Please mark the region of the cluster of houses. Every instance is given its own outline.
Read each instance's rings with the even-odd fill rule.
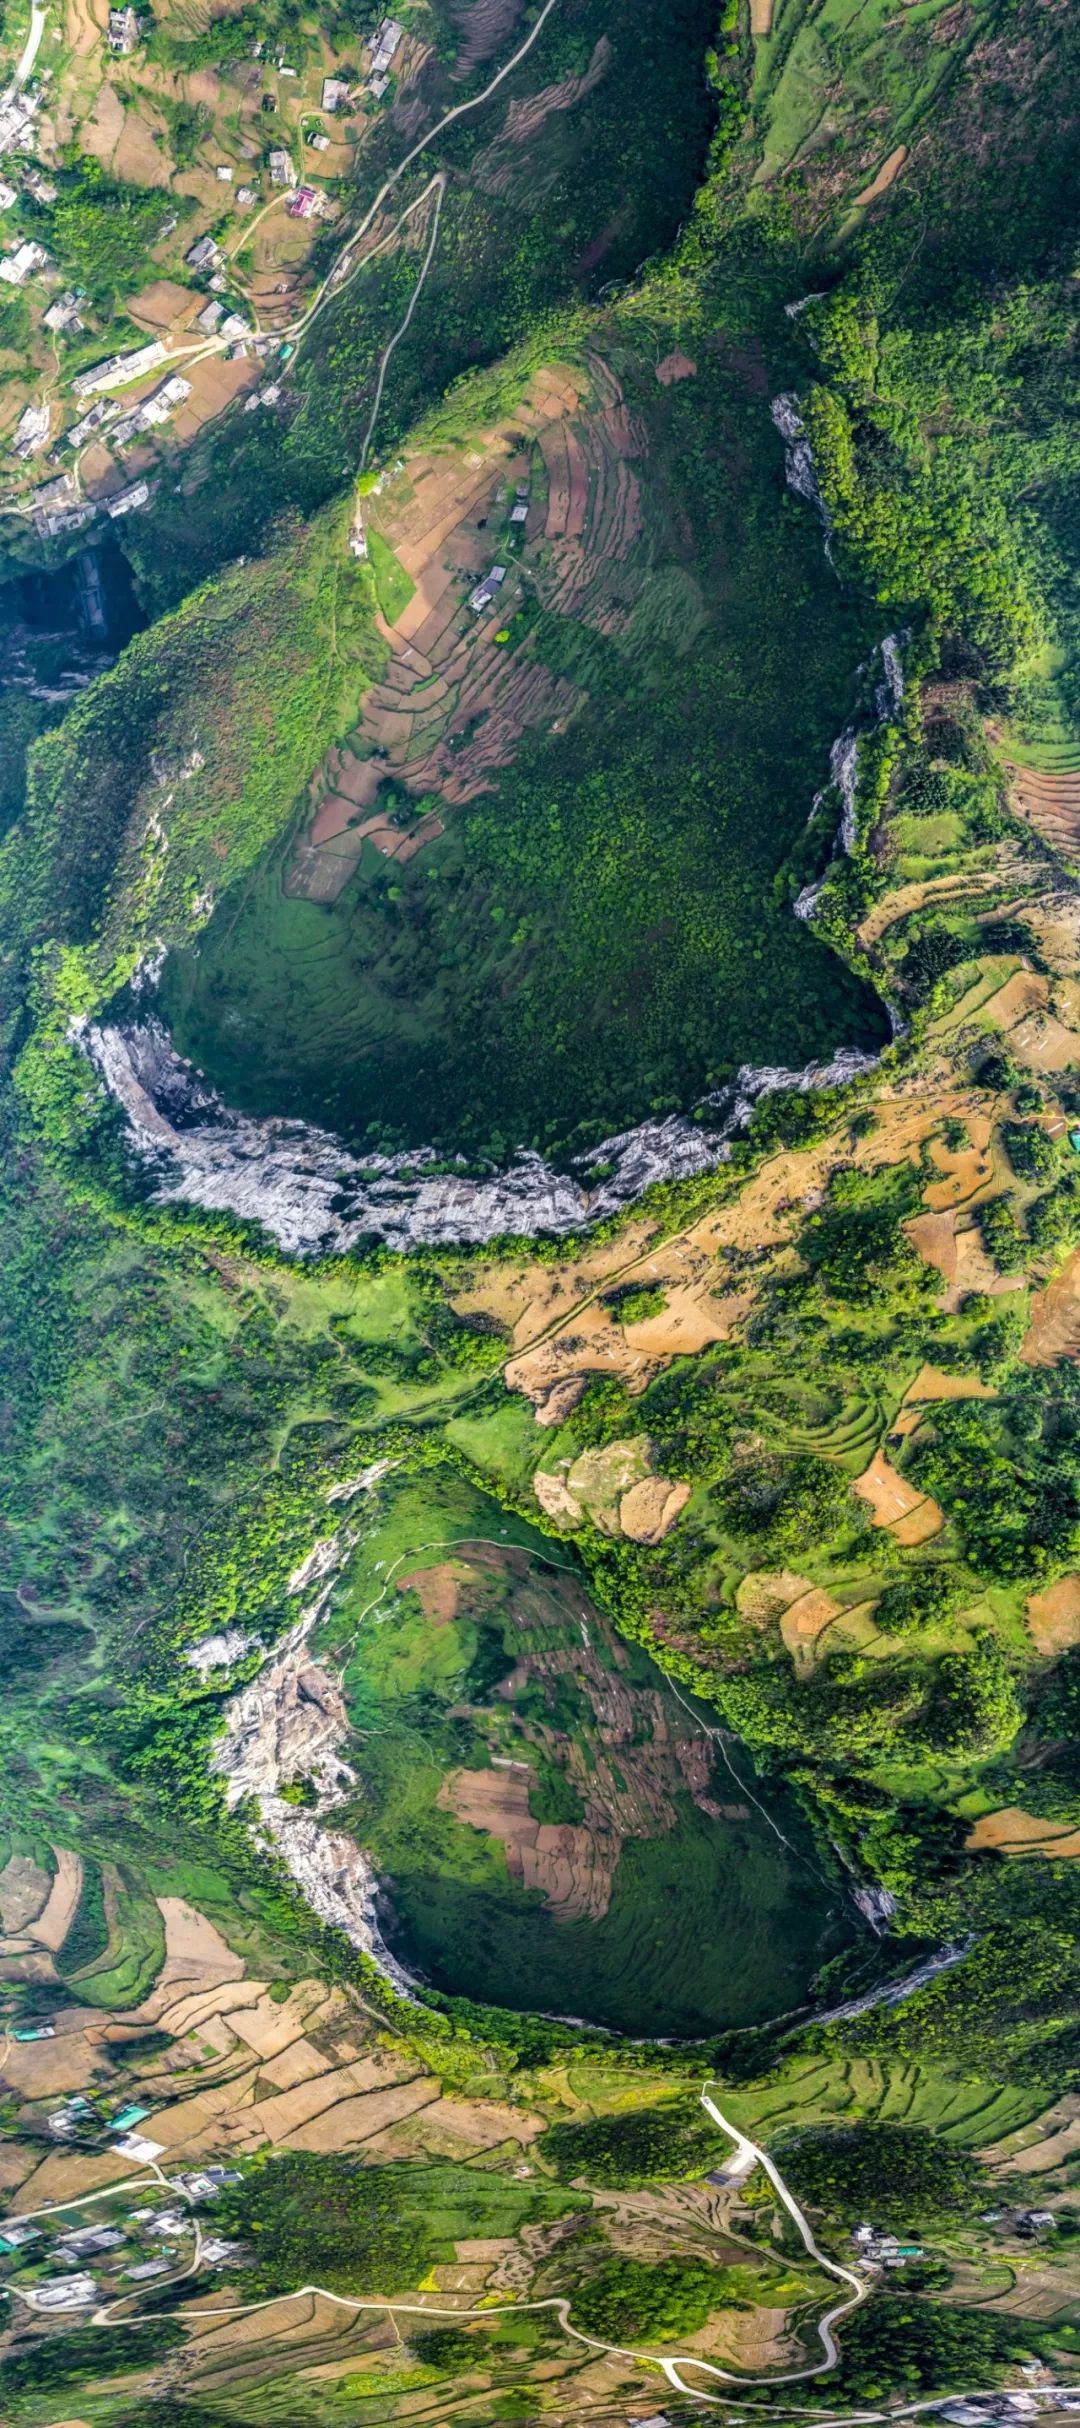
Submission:
[[[40,102],[39,95],[11,89],[0,100],[0,157],[27,143]],[[41,79],[43,84],[47,81],[47,75]]]
[[[155,339],[126,354],[113,354],[75,376],[71,383],[72,393],[78,396],[107,393],[145,375],[165,359],[166,349],[162,341]]]
[[[992,2395],[963,2397],[944,2402],[938,2408],[935,2416],[950,2423],[950,2428],[1021,2428],[1021,2423],[1047,2410],[1080,2412],[1080,2393],[1039,2384],[1037,2391],[1025,2389],[1002,2391]],[[1041,2364],[1021,2363],[1022,2374],[1034,2380],[1041,2376]]]
[[[363,88],[377,100],[382,98],[389,85],[391,67],[404,35],[404,26],[397,20],[388,16],[382,20],[366,46],[371,50],[371,60]],[[349,83],[338,75],[328,75],[323,80],[321,92],[321,108],[326,115],[335,115],[350,108],[353,102],[353,93]]]
[[[179,374],[173,374],[148,397],[114,423],[110,432],[110,444],[119,450],[130,443],[138,434],[164,424],[191,393],[191,383]]]
[[[26,239],[19,243],[11,252],[0,258],[0,280],[13,287],[22,287],[30,277],[44,271],[50,266],[48,254],[44,246],[35,240]]]
[[[900,2267],[923,2256],[923,2246],[909,2241],[901,2241],[898,2237],[882,2232],[868,2222],[855,2227],[851,2238],[861,2260],[866,2264],[890,2269]]]
[[[388,86],[391,66],[404,34],[402,23],[388,16],[381,23],[373,39],[371,64],[366,82],[366,90],[376,99],[381,99]]]
[[[183,2237],[192,2230],[192,2219],[183,2205],[174,2198],[134,2209],[121,2218],[62,2228],[55,2237],[32,2218],[13,2218],[0,2225],[0,2258],[19,2266],[46,2263],[64,2272],[20,2284],[23,2301],[43,2315],[64,2314],[95,2307],[103,2297],[103,2289],[87,2263],[104,2260],[108,2269],[118,2271],[121,2284],[142,2285],[174,2272]],[[193,2203],[210,2203],[243,2178],[238,2170],[214,2165],[176,2176],[166,2190]],[[239,2254],[240,2244],[213,2233],[200,2237],[200,2259],[209,2266],[226,2264]],[[73,2099],[56,2116],[75,2114],[73,2122],[91,2107],[88,2101]],[[114,2130],[124,2115],[141,2118],[148,2112],[133,2105],[111,2121]],[[115,2254],[127,2255],[128,2264],[122,2266]],[[58,2119],[49,2119],[55,2131]]]

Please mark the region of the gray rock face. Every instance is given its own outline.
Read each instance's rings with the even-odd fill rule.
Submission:
[[[874,1058],[849,1049],[800,1071],[742,1066],[735,1084],[704,1100],[700,1123],[675,1114],[617,1134],[578,1160],[576,1173],[558,1173],[534,1152],[521,1152],[506,1170],[478,1178],[428,1171],[437,1158],[430,1148],[406,1156],[357,1158],[329,1133],[301,1122],[255,1120],[233,1110],[176,1054],[161,1023],[151,1018],[127,1027],[79,1022],[71,1030],[110,1093],[125,1108],[131,1144],[152,1177],[156,1203],[190,1202],[262,1223],[289,1256],[344,1252],[372,1233],[400,1251],[423,1245],[481,1244],[505,1234],[563,1236],[632,1204],[655,1182],[695,1177],[724,1161],[731,1135],[746,1124],[757,1097],[771,1089],[841,1084],[874,1065]],[[613,1166],[609,1177],[591,1189],[583,1176],[596,1163]]]
[[[203,1638],[186,1649],[183,1655],[184,1660],[203,1677],[217,1669],[232,1666],[252,1649],[256,1640],[238,1628],[228,1628],[220,1632]]]
[[[326,1824],[355,1784],[355,1774],[340,1748],[348,1741],[350,1725],[341,1686],[311,1654],[308,1640],[326,1604],[333,1578],[358,1539],[359,1529],[345,1528],[318,1542],[290,1579],[287,1590],[296,1597],[314,1585],[319,1589],[297,1622],[269,1653],[256,1677],[231,1698],[211,1767],[224,1781],[229,1809],[245,1802],[254,1807],[259,1834],[277,1851],[313,1913],[372,1957],[397,1991],[408,1996],[414,1983],[383,1944],[376,1917],[376,1883],[367,1859],[348,1833]],[[302,1781],[311,1800],[305,1807],[295,1805],[284,1791]],[[354,1484],[354,1493],[370,1488],[390,1462],[384,1462]]]

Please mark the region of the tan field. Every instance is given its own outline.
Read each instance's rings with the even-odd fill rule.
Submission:
[[[620,1530],[629,1539],[645,1544],[655,1544],[665,1538],[690,1498],[691,1486],[684,1482],[671,1482],[659,1475],[642,1479],[625,1493],[619,1505],[618,1517]]]
[[[968,1204],[993,1180],[993,1164],[991,1145],[994,1124],[991,1112],[969,1107],[963,1117],[971,1144],[955,1152],[946,1147],[941,1138],[931,1139],[929,1157],[942,1177],[926,1185],[922,1200],[930,1212],[938,1212]]]
[[[26,1925],[26,1935],[53,1954],[58,1953],[71,1927],[79,1901],[82,1886],[83,1868],[81,1858],[69,1850],[53,1848],[57,1867],[45,1906],[37,1918]]]
[[[973,1853],[989,1848],[999,1849],[1007,1854],[1022,1855],[1041,1854],[1055,1858],[1072,1858],[1080,1854],[1080,1828],[1029,1814],[1019,1807],[1007,1807],[979,1817],[965,1843]]]
[[[1044,1367],[1080,1357],[1080,1251],[1074,1251],[1060,1270],[1044,1289],[1036,1293],[1032,1301],[1030,1329],[1021,1349],[1022,1360],[1031,1367]]]
[[[882,1452],[878,1452],[863,1475],[854,1484],[853,1489],[871,1508],[873,1526],[890,1530],[895,1541],[908,1548],[921,1544],[940,1532],[944,1524],[943,1513],[931,1497],[922,1494],[892,1467]]]
[[[785,1647],[791,1655],[797,1676],[805,1676],[813,1671],[818,1640],[840,1615],[841,1607],[823,1588],[812,1588],[790,1604],[781,1617],[780,1632]]]
[[[398,1576],[396,1583],[397,1592],[412,1591],[417,1594],[426,1617],[436,1626],[446,1625],[457,1616],[463,1582],[467,1579],[469,1572],[465,1564],[452,1561]]]
[[[950,1373],[926,1363],[908,1388],[905,1397],[905,1404],[921,1404],[969,1399],[994,1399],[999,1395],[994,1387],[983,1382],[976,1374]]]
[[[133,2019],[141,2023],[156,2023],[175,2005],[180,1985],[206,1990],[228,1981],[237,1981],[244,1973],[243,1960],[236,1956],[211,1923],[181,1898],[164,1897],[157,1900],[165,1931],[165,1963],[148,1998],[134,2012]]]
[[[350,2148],[358,2148],[380,2136],[389,2127],[439,2102],[439,2084],[430,2077],[421,2077],[408,2084],[356,2098],[345,2098],[325,2113],[276,2136],[284,2146],[297,2150],[330,2152]]]
[[[1028,1600],[1026,1607],[1026,1622],[1033,1642],[1040,1653],[1052,1658],[1080,1641],[1080,1576],[1074,1573],[1063,1577]]]
[[[1057,1017],[1051,1005],[1052,983],[1040,973],[1024,970],[1016,972],[983,1006],[983,1014],[1006,1035],[1014,1055],[1033,1069],[1054,1073],[1080,1066],[1080,1032]]]

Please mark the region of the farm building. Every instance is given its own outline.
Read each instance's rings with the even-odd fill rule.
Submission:
[[[14,453],[24,460],[38,453],[48,443],[50,416],[48,404],[26,407],[16,425],[12,442]]]
[[[32,240],[25,240],[13,252],[0,260],[0,279],[11,286],[21,286],[31,274],[47,267],[49,257],[44,247]]]
[[[72,291],[54,301],[43,315],[43,326],[53,332],[70,331],[77,334],[84,326],[78,308],[78,299]]]
[[[501,587],[506,577],[506,567],[495,565],[471,593],[468,604],[474,613],[479,614],[488,606]]]
[[[139,480],[105,501],[106,511],[113,520],[145,505],[149,497],[149,486],[145,480]],[[142,2150],[120,2148],[120,2155],[142,2157]],[[160,2154],[157,2145],[146,2143],[143,2147],[153,2150],[155,2156]],[[138,2137],[131,2136],[132,2143]]]
[[[113,54],[127,55],[134,49],[139,39],[140,21],[136,10],[131,6],[110,9],[108,21],[108,45]]]
[[[152,369],[165,358],[166,348],[160,340],[154,340],[128,354],[110,356],[76,376],[72,382],[72,392],[77,395],[90,394],[123,385]]]
[[[220,258],[219,249],[214,239],[208,234],[204,234],[187,252],[184,258],[188,266],[197,271],[212,266]]]
[[[397,21],[389,17],[382,21],[374,40],[373,55],[368,79],[369,89],[374,90],[378,80],[382,79],[384,90],[386,75],[403,36],[404,27]]]

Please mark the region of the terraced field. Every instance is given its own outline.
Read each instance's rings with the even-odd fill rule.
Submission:
[[[733,2121],[768,2142],[773,2132],[787,2133],[824,2121],[862,2120],[922,2126],[964,2146],[980,2146],[1001,2138],[1037,2114],[1042,2102],[1038,2090],[975,2079],[959,2080],[934,2068],[912,2063],[851,2058],[795,2060],[770,2084],[725,2092],[726,2109]]]
[[[866,609],[838,594],[809,517],[782,512],[783,455],[768,410],[768,370],[714,332],[704,342],[665,319],[644,339],[614,318],[511,376],[480,384],[429,418],[397,472],[358,502],[381,606],[385,661],[343,746],[325,759],[287,830],[234,901],[223,896],[194,953],[173,956],[161,999],[178,1044],[244,1110],[306,1115],[367,1146],[429,1143],[495,1157],[524,1142],[559,1151],[585,1121],[596,1140],[656,1109],[688,1104],[747,1060],[790,1064],[884,1037],[884,1018],[870,991],[791,913],[774,880],[824,777],[866,642]],[[805,678],[791,694],[790,649],[797,646]],[[490,599],[477,596],[495,566],[506,572]],[[779,589],[791,600],[787,625],[774,616]]]
[[[1004,748],[1005,761],[1011,775],[1014,801],[1022,816],[1055,849],[1067,859],[1075,859],[1080,848],[1080,741],[1063,702],[1055,679],[1062,653],[1047,649],[1042,680],[1031,688],[1023,717],[1008,731]]]

